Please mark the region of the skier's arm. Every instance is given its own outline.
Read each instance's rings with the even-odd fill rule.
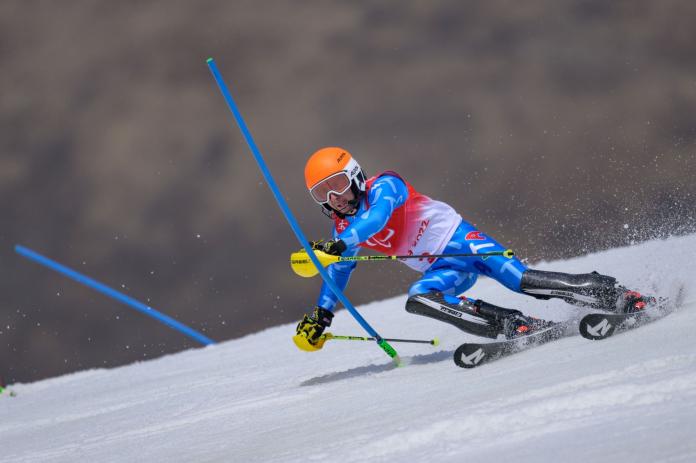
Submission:
[[[383,176],[376,180],[370,189],[369,198],[370,208],[359,216],[339,235],[333,232],[334,241],[327,243],[329,247],[323,250],[331,252],[336,250],[336,255],[349,256],[356,256],[359,249],[358,245],[382,229],[388,222],[394,210],[405,203],[408,196],[408,188],[402,180],[393,176]],[[316,351],[323,347],[324,340],[321,336],[326,328],[330,326],[337,298],[325,282],[321,289],[317,304],[312,315],[305,315],[298,325],[293,339],[298,348],[307,351]],[[341,291],[345,289],[352,273],[356,266],[356,262],[337,262],[327,267],[327,272]]]
[[[369,200],[370,208],[364,212],[341,233],[337,235],[334,229],[333,240],[342,240],[348,248],[340,254],[344,256],[354,256],[358,254],[359,249],[358,245],[380,231],[386,225],[395,209],[404,204],[408,196],[408,189],[406,185],[400,178],[389,175],[385,175],[376,180],[370,189]],[[338,262],[328,266],[327,271],[338,287],[343,291],[347,286],[350,276],[356,266],[356,262]],[[325,282],[323,283],[317,302],[318,306],[332,311],[338,299]]]
[[[326,267],[329,275],[342,292],[346,288],[351,275],[356,266],[356,262],[337,262]],[[338,299],[328,286],[324,281],[316,305],[328,310],[333,311]],[[358,254],[359,250],[359,246],[353,246],[346,249],[341,256],[354,256]],[[333,236],[336,240],[336,233],[334,230]]]
[[[333,309],[338,299],[325,283],[322,286],[319,298],[316,306],[312,314],[304,316],[302,320],[298,323],[295,336],[293,336],[293,340],[299,349],[306,351],[315,351],[322,348],[325,340],[322,336],[324,330],[330,326],[333,318]],[[338,262],[329,266],[327,271],[336,284],[341,290],[345,289],[351,274],[356,265],[355,262]],[[349,256],[357,255],[358,249],[357,247],[348,248],[343,251],[342,255]],[[336,237],[335,231],[333,236]]]
[[[388,222],[394,210],[404,204],[408,197],[408,189],[405,183],[399,178],[388,174],[377,179],[370,190],[368,199],[370,206],[368,210],[360,214],[337,238],[343,241],[349,248],[355,247],[383,229]]]

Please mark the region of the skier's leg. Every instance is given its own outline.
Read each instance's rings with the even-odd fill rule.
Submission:
[[[496,306],[481,300],[473,300],[466,298],[452,300],[452,297],[434,290],[429,292],[411,295],[408,299],[405,307],[408,312],[433,318],[450,324],[470,334],[496,339],[502,333],[506,338],[510,338],[529,333],[550,325],[550,322],[526,316],[521,311]]]
[[[463,272],[446,265],[438,265],[439,261],[423,274],[421,278],[412,284],[408,291],[409,296],[432,292],[440,292],[449,303],[456,304],[461,301],[457,296],[463,293],[472,287],[477,280],[479,274],[470,272]]]
[[[409,289],[409,296],[405,308],[410,313],[426,316],[451,324],[464,331],[475,335],[493,338],[497,337],[500,331],[499,325],[489,318],[475,312],[471,301],[465,298],[461,299],[455,296],[470,288],[475,282],[478,275],[474,273],[461,272],[446,266],[435,266],[423,274],[422,278],[415,282]]]
[[[543,299],[560,298],[572,304],[620,312],[632,312],[641,310],[656,300],[652,297],[644,296],[637,292],[628,290],[618,284],[615,278],[594,272],[586,274],[571,274],[556,272],[548,272],[529,269],[516,258],[509,259],[503,256],[492,256],[490,257],[456,258],[443,259],[456,268],[464,270],[473,268],[477,271],[496,280],[511,290]],[[444,253],[468,252],[479,253],[505,250],[502,246],[490,237],[478,231],[471,225],[463,221],[447,247]]]
[[[527,268],[520,260],[515,257],[509,258],[498,254],[498,256],[464,257],[439,258],[434,265],[445,263],[456,269],[482,274],[494,279],[512,291],[521,292],[521,283],[522,277]],[[481,254],[506,251],[505,247],[489,236],[479,231],[472,225],[463,220],[442,254],[472,253]]]
[[[406,308],[409,312],[434,318],[451,324],[471,334],[494,338],[499,334],[505,333],[507,337],[538,327],[545,322],[524,316],[520,311],[496,306],[481,300],[466,298],[460,295],[474,285],[479,273],[492,277],[513,291],[520,292],[520,284],[522,276],[527,268],[516,258],[507,258],[503,256],[484,256],[482,257],[457,257],[437,259],[423,277],[411,286]],[[442,254],[471,253],[480,254],[505,251],[504,247],[491,238],[478,231],[469,223],[463,220]]]
[[[406,308],[408,312],[429,317],[451,324],[464,331],[474,335],[492,338],[496,338],[500,333],[509,338],[549,325],[543,321],[524,316],[521,311],[496,306],[481,300],[475,300],[461,296],[455,298],[454,294],[461,294],[472,286],[478,278],[476,274],[459,272],[449,267],[434,266],[417,281],[410,288]]]

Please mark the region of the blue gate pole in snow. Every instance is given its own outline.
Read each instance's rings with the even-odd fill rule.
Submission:
[[[220,90],[240,129],[260,169],[276,200],[297,238],[318,270],[322,278],[355,319],[371,336],[375,338],[379,346],[399,364],[399,359],[395,350],[381,337],[377,333],[359,313],[328,274],[315,255],[280,191],[266,164],[229,91],[215,62],[212,58],[208,58],[206,62],[215,79]]]
[[[216,344],[214,341],[195,330],[172,318],[132,298],[75,271],[61,264],[39,254],[21,245],[15,245],[15,251],[22,256],[47,267],[72,279],[78,282],[94,289],[147,315],[184,334],[204,345]]]

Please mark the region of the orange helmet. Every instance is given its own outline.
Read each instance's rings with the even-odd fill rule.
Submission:
[[[313,199],[327,210],[336,213],[328,204],[330,193],[343,194],[351,187],[355,196],[355,203],[356,207],[365,191],[366,176],[360,166],[348,151],[338,147],[326,147],[314,152],[305,165],[305,179],[306,185]]]

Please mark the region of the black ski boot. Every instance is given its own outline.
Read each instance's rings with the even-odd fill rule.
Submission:
[[[521,283],[521,290],[525,293],[540,299],[548,299],[554,297],[563,299],[567,302],[577,305],[619,313],[631,313],[643,310],[657,301],[654,297],[642,295],[636,291],[632,291],[618,284],[615,278],[594,272],[587,274],[571,274],[533,270],[527,270],[523,275]]]
[[[516,314],[508,317],[503,321],[503,333],[507,339],[511,339],[522,336],[532,334],[540,330],[554,325],[556,323],[521,314]]]
[[[501,329],[502,334],[508,339],[534,333],[540,329],[551,326],[555,323],[525,315],[521,311],[499,307],[481,300],[476,300],[473,304],[476,312],[495,321],[495,322]]]
[[[615,278],[602,275],[596,272],[585,274],[569,274],[557,272],[540,271],[529,269],[523,275],[520,288],[523,292],[539,299],[561,298],[573,304],[608,310],[615,310],[610,308],[616,308],[619,296],[619,291]]]
[[[407,301],[406,308],[408,312],[429,317],[451,324],[468,333],[476,335],[496,339],[501,333],[508,339],[526,334],[530,334],[539,329],[552,325],[554,323],[526,316],[520,311],[501,307],[479,300],[473,302],[468,299],[464,298],[457,304],[450,304],[439,291],[411,296]]]
[[[445,299],[442,293],[438,292],[427,293],[414,295],[409,297],[406,303],[405,309],[410,313],[416,314],[428,317],[448,323],[468,333],[476,335],[495,339],[500,331],[500,326],[488,317],[478,313],[470,302],[465,299],[458,304],[452,304]]]

